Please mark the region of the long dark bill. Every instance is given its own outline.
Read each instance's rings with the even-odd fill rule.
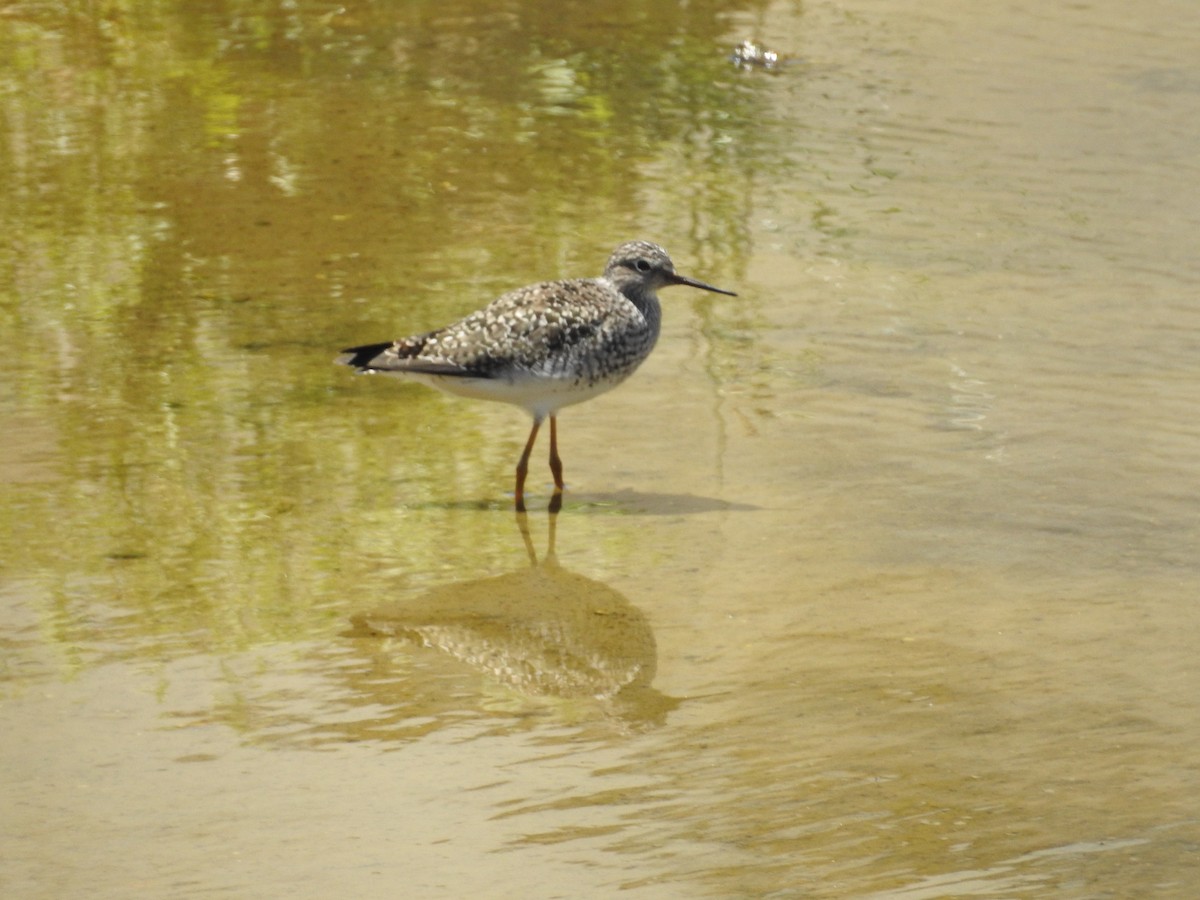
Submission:
[[[738,296],[735,292],[730,291],[716,287],[692,278],[674,273],[670,276],[673,284],[684,285],[730,296]]]

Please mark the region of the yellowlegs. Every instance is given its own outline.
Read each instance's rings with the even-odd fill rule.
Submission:
[[[619,385],[649,356],[659,335],[661,315],[656,289],[674,285],[685,285],[731,296],[736,294],[678,274],[665,249],[651,242],[634,241],[621,244],[612,254],[601,277],[537,283],[504,294],[484,308],[442,329],[390,342],[365,345],[344,350],[336,361],[364,372],[403,376],[454,395],[507,402],[527,409],[534,421],[516,470],[515,504],[518,512],[525,512],[524,488],[529,458],[543,420],[550,418],[550,466],[555,485],[550,511],[559,510],[564,482],[557,447],[557,415],[560,408],[587,400]]]

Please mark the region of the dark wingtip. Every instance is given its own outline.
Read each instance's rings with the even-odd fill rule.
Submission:
[[[333,360],[337,364],[347,365],[363,370],[369,368],[371,363],[382,353],[393,346],[393,342],[380,343],[360,346],[345,349]]]

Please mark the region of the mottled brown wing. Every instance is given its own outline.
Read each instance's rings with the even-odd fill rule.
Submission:
[[[503,377],[518,369],[549,374],[565,370],[573,356],[589,341],[602,340],[613,318],[613,301],[595,281],[575,280],[531,285],[503,295],[488,306],[443,329],[389,343],[367,345],[345,351],[339,361],[365,371],[384,371],[483,378]],[[615,300],[629,302],[617,294]]]

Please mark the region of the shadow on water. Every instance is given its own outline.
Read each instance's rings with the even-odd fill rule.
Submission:
[[[379,667],[393,664],[379,656],[378,639],[396,640],[420,649],[405,661],[410,674],[401,685],[386,677],[363,681],[372,702],[391,710],[384,716],[403,731],[402,721],[458,713],[472,702],[454,689],[452,676],[436,697],[432,683],[414,693],[411,672],[422,667],[438,671],[447,660],[485,677],[492,684],[516,692],[516,699],[548,699],[576,705],[564,718],[602,718],[619,722],[622,729],[640,730],[659,726],[680,702],[651,688],[657,665],[657,646],[646,616],[617,591],[602,583],[568,571],[559,564],[555,551],[557,516],[550,516],[547,550],[539,561],[525,515],[516,516],[530,564],[528,568],[490,577],[442,585],[418,596],[390,603],[353,616],[351,636],[365,640]],[[395,647],[387,647],[387,657],[398,653]],[[437,659],[420,658],[432,650]]]
[[[668,515],[695,514],[719,511],[726,512],[747,512],[761,509],[756,505],[697,495],[639,491],[629,489],[606,493],[590,493],[575,495],[574,503],[567,503],[568,509],[581,508],[610,508],[624,515]]]
[[[554,497],[547,501],[551,512],[584,513],[623,515],[679,515],[715,512],[751,512],[763,508],[754,504],[735,502],[717,498],[686,494],[639,491],[627,489],[621,491],[576,493],[568,491],[559,509],[554,509]],[[411,504],[409,508],[416,509],[509,511],[512,507],[512,499],[479,499]],[[530,505],[535,507],[538,499],[532,498]]]

